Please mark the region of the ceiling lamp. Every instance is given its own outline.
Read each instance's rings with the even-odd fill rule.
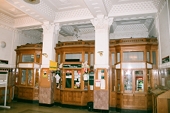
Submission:
[[[40,3],[40,0],[23,0],[26,2],[30,4],[36,4]]]

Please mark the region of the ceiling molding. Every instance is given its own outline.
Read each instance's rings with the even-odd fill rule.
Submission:
[[[0,28],[6,29],[10,31],[14,31],[15,29],[12,27],[8,25],[7,25],[0,21]]]
[[[108,14],[108,13],[105,6],[103,2],[103,0],[96,0],[98,1],[94,0],[84,0],[84,1],[86,4],[91,13],[94,17],[97,17],[97,15],[103,15],[107,16]]]
[[[5,0],[8,2],[12,5],[19,9],[33,18],[34,18],[39,21],[41,22],[48,21],[53,22],[55,18],[55,11],[50,8],[47,4],[45,4],[43,0],[41,0],[41,2],[40,3],[35,5],[36,4],[31,4],[27,3],[22,0],[17,0],[17,2],[12,0]]]
[[[14,26],[15,28],[19,28],[31,26],[35,26],[42,25],[42,23],[29,16],[25,17],[15,19],[15,25]]]
[[[0,13],[0,21],[4,21],[3,22],[10,25],[11,26],[15,25],[14,24],[14,19],[11,17],[1,12]]]

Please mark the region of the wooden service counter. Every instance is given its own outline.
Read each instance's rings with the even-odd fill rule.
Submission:
[[[129,38],[125,39],[115,39],[110,40],[109,45],[109,56],[110,68],[108,71],[109,79],[108,83],[109,99],[109,107],[123,112],[127,110],[134,110],[138,111],[147,112],[152,110],[152,95],[150,92],[151,89],[154,89],[156,84],[160,84],[158,82],[157,70],[158,66],[158,43],[156,38]],[[94,73],[97,73],[96,68],[93,72],[93,76],[90,76],[90,70],[85,73],[84,69],[81,64],[87,61],[89,66],[94,66],[95,57],[94,56],[94,41],[77,41],[75,42],[59,42],[56,46],[55,51],[56,49],[56,60],[59,64],[63,64],[60,67],[61,74],[60,76],[61,80],[57,83],[57,87],[55,90],[55,101],[63,104],[78,105],[82,106],[87,105],[88,102],[94,102],[94,97],[93,86],[95,85],[94,78]],[[86,79],[86,73],[90,77]]]
[[[40,71],[42,55],[42,44],[28,44],[24,45],[18,46],[17,47],[15,51],[16,51],[16,71],[15,86],[16,84],[15,91],[15,96],[17,99],[30,100],[30,101],[34,100],[38,101],[39,93],[39,85]]]
[[[86,103],[90,101],[90,98],[92,102],[93,101],[92,96],[88,96],[93,94],[93,90],[90,90],[90,84],[94,82],[93,81],[89,82],[90,66],[93,66],[94,60],[94,41],[79,41],[75,42],[66,42],[57,44],[55,50],[56,48],[56,57],[57,61],[60,65],[60,76],[58,81],[57,79],[55,80],[59,82],[55,83],[57,84],[55,92],[55,102],[58,102],[62,104],[75,105],[81,106],[85,106],[88,104]]]

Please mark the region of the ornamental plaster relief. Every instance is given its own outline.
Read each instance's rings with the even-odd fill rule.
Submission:
[[[11,26],[15,25],[14,24],[14,19],[12,17],[5,15],[5,14],[0,12],[0,21],[2,21],[2,22]]]
[[[43,24],[42,23],[29,16],[24,17],[15,19],[15,25],[13,25],[17,28],[31,26],[35,26]]]
[[[82,8],[84,9],[80,9],[68,11],[58,12],[56,13],[55,22],[61,22],[66,21],[77,20],[86,19],[93,18],[92,14],[91,13],[88,9],[89,8]]]
[[[104,0],[105,8],[107,9],[107,13],[108,11],[109,13],[112,8],[113,4],[111,0]]]
[[[71,36],[67,36],[65,37],[61,35],[59,35],[58,41],[63,42],[72,41],[76,41],[79,40],[75,37]]]
[[[166,1],[167,0],[152,0],[153,4],[154,4],[158,11],[160,11],[160,9],[162,6]]]
[[[153,13],[157,11],[156,7],[155,6],[152,1],[148,1],[143,2],[135,3],[130,3],[118,5],[113,5],[112,8],[109,13],[109,16],[113,16],[128,15],[133,14],[146,13],[150,11],[150,12],[154,12]]]
[[[147,27],[143,24],[133,24],[135,25],[132,24],[130,25],[121,25],[117,26],[114,32],[128,32],[131,31],[129,32],[142,31],[148,31]]]
[[[134,32],[124,32],[114,33],[110,34],[110,39],[114,39],[127,38],[132,38],[130,37],[135,38],[148,37],[148,32],[144,31],[137,31],[139,32],[136,31]]]
[[[2,25],[0,21],[0,28],[7,29],[5,30],[13,31],[15,29],[11,27],[4,24],[3,23]]]

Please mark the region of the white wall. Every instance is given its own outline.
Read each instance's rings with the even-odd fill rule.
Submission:
[[[162,64],[162,60],[161,62],[162,58],[163,58],[167,56],[170,56],[170,35],[168,34],[170,34],[169,30],[170,32],[169,28],[170,28],[169,24],[170,26],[169,22],[168,9],[167,5],[166,3],[160,12],[158,16],[158,20],[159,32],[159,38],[158,36],[159,40],[159,54],[160,52],[159,57],[160,57],[159,59],[160,67],[166,67],[170,66],[170,63],[166,63]]]
[[[12,44],[13,42],[14,30],[11,28],[1,25],[0,28],[0,36],[1,34],[0,38],[0,42],[2,41],[6,42],[6,47],[4,48],[0,47],[0,59],[3,60],[8,60],[8,64],[10,65],[4,65],[6,67],[14,67],[14,65],[12,59],[13,55],[12,54],[13,48],[13,44]],[[4,64],[0,64],[0,67],[3,67],[3,65]]]
[[[161,57],[167,57],[165,56],[170,55],[169,53],[170,53],[169,49],[170,47],[170,43],[169,45],[170,40],[169,33],[169,27],[167,10],[167,6],[165,5],[162,11],[159,16],[159,20],[160,32],[160,36],[161,50]]]
[[[18,46],[23,45],[27,43],[40,43],[41,41],[41,37],[36,37],[30,36],[32,34],[30,32],[30,35],[28,34],[29,33],[25,34],[21,31],[18,30],[11,27],[6,26],[1,24],[0,27],[0,42],[2,41],[6,42],[6,46],[5,48],[1,48],[0,46],[0,59],[3,60],[8,60],[8,64],[0,64],[0,67],[7,68],[13,68],[15,67],[15,63],[16,55],[15,50],[17,47]]]

